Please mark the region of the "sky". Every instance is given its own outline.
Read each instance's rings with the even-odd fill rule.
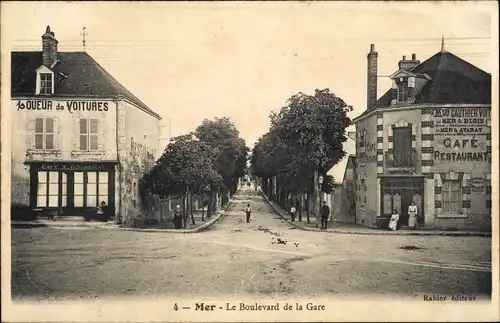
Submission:
[[[59,42],[59,51],[82,51],[82,29],[86,26],[86,51],[121,83],[161,116],[165,125],[171,124],[171,136],[192,132],[205,118],[230,117],[250,148],[269,128],[269,113],[285,106],[288,98],[299,92],[313,94],[315,89],[327,88],[353,107],[351,119],[362,113],[366,106],[366,56],[373,42],[379,54],[379,97],[391,86],[389,75],[397,70],[397,64],[403,55],[410,57],[414,52],[422,62],[440,50],[442,36],[447,50],[488,72],[493,73],[492,23],[491,13],[496,12],[496,3],[435,2],[399,3],[381,2],[367,3],[319,2],[311,3],[246,3],[236,2],[206,3],[130,2],[126,3],[80,2],[1,2],[2,49],[15,50],[41,50],[41,36],[49,24]],[[349,153],[354,153],[354,143],[349,140],[345,147]],[[344,171],[339,168],[333,176],[341,179]]]

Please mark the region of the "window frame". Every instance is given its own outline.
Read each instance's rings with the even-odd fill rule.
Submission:
[[[409,99],[410,89],[408,85],[408,80],[407,78],[403,78],[403,81],[398,82],[396,83],[397,89],[397,101],[400,102],[407,102]]]
[[[39,72],[39,95],[52,95],[54,91],[53,92],[54,87],[53,84],[54,82],[53,77],[53,73],[47,72]],[[47,77],[49,78],[44,80],[44,76],[49,76]],[[44,86],[44,82],[48,82],[48,86],[46,83]]]
[[[34,150],[56,150],[55,144],[56,124],[56,117],[35,117],[34,136],[35,136],[34,143]],[[42,120],[42,131],[38,133],[37,124],[37,120]],[[42,135],[42,147],[37,146],[37,136]],[[52,132],[47,132],[47,125],[49,120],[53,121],[52,122]],[[51,148],[47,148],[47,143],[48,138],[51,138]]]
[[[453,180],[442,180],[441,191],[442,200],[441,213],[446,214],[463,214],[463,200],[462,202],[463,188],[462,181],[458,179]],[[457,201],[451,199],[454,193],[453,188],[453,183],[458,183],[459,191],[455,191],[458,197]],[[458,203],[457,211],[451,207],[455,204],[454,203]]]
[[[37,208],[59,208],[59,206],[63,204],[63,196],[59,193],[61,185],[62,187],[63,181],[61,172],[57,171],[47,171],[38,171],[37,175],[38,179],[37,189],[36,196],[36,204]],[[56,206],[50,205],[51,197],[57,197],[57,201]],[[40,195],[40,187],[41,185],[45,186],[45,193]],[[40,181],[40,173],[45,173],[45,181]],[[45,201],[45,205],[40,205],[39,200],[40,197],[43,197]],[[57,189],[55,193],[51,191],[51,185],[56,185]],[[56,180],[51,180],[51,174],[56,174]]]
[[[81,151],[92,152],[99,151],[99,119],[93,118],[79,118],[79,145],[78,150]],[[86,121],[85,133],[82,133],[82,120]],[[85,137],[85,149],[82,149],[82,137]],[[95,132],[91,132],[92,128],[92,122],[96,123],[95,124]],[[95,141],[95,147],[93,147],[92,142],[92,137]]]

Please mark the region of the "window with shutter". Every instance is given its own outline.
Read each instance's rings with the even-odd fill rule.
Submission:
[[[96,119],[90,119],[90,123],[89,140],[89,148],[94,151],[98,150],[98,120]]]
[[[80,119],[80,150],[86,151],[87,149],[88,151],[88,120],[86,119]]]
[[[98,142],[98,119],[80,119],[80,150],[85,151],[96,151],[99,149]]]
[[[55,123],[54,118],[50,117],[44,118],[35,118],[35,149],[43,149],[52,150],[54,149]]]
[[[442,188],[442,213],[462,213],[462,182],[459,180],[447,180],[443,181]]]

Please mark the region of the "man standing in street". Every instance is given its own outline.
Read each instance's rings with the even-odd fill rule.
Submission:
[[[295,222],[296,209],[295,206],[292,205],[290,212],[291,217],[291,221],[294,222]]]
[[[249,223],[250,221],[251,209],[250,204],[247,204],[247,207],[245,208],[246,218],[246,223]]]
[[[328,218],[330,213],[330,209],[326,202],[327,201],[323,201],[323,205],[321,209],[321,228],[322,230],[326,230],[327,228]]]

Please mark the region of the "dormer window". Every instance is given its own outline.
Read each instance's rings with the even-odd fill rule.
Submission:
[[[54,94],[54,74],[50,69],[45,66],[41,66],[37,71],[37,75],[36,94],[39,95],[50,95]]]
[[[53,73],[40,73],[40,94],[45,95],[53,94],[52,93],[52,83],[53,85],[52,78]]]
[[[409,95],[409,88],[406,79],[402,78],[401,78],[399,83],[397,83],[397,100],[400,102],[404,102],[408,101]]]

